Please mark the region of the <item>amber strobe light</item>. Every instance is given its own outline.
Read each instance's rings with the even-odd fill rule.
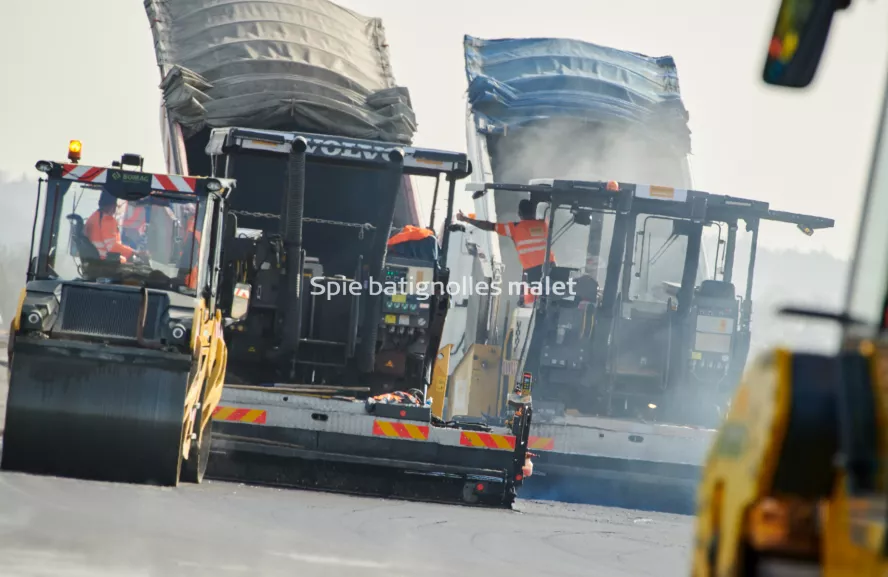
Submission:
[[[81,156],[82,147],[82,143],[78,140],[71,140],[69,144],[68,154],[68,158],[71,162],[76,163],[80,160]]]

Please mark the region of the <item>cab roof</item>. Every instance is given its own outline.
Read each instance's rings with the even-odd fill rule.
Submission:
[[[230,179],[199,177],[126,170],[115,167],[92,166],[72,163],[61,163],[50,161],[39,161],[36,168],[46,174],[49,178],[74,181],[89,184],[101,185],[115,196],[146,195],[152,192],[161,192],[198,195],[203,196],[214,194],[225,197],[235,188],[236,182]]]
[[[472,174],[472,165],[465,153],[420,148],[394,143],[301,132],[251,129],[231,127],[212,129],[206,149],[207,155],[214,156],[239,151],[290,154],[293,142],[298,138],[304,138],[308,144],[306,155],[314,160],[332,160],[368,166],[383,165],[389,162],[389,152],[397,149],[404,154],[403,174],[431,176],[443,173],[456,179],[464,178]]]
[[[834,219],[803,214],[772,210],[768,202],[725,195],[718,195],[702,191],[654,185],[619,182],[617,190],[608,190],[608,183],[603,181],[562,180],[549,178],[531,180],[529,184],[473,183],[466,185],[466,190],[474,190],[478,195],[483,190],[504,190],[518,192],[529,192],[532,198],[553,202],[560,206],[577,205],[582,208],[604,210],[620,210],[618,199],[621,195],[631,195],[632,211],[682,218],[695,218],[705,202],[705,220],[725,222],[741,219],[747,222],[765,220],[790,223],[809,230],[832,228],[835,224]]]

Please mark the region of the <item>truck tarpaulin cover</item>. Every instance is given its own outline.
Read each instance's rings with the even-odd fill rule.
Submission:
[[[671,56],[653,57],[576,40],[553,38],[484,39],[464,36],[464,52],[468,89],[470,149],[485,153],[495,181],[522,183],[534,178],[605,180],[690,187],[688,114],[681,99],[676,64]],[[610,244],[612,217],[606,216],[595,232],[581,226],[567,227],[553,248],[560,266],[583,268],[588,266],[586,251],[591,234],[601,239],[598,256],[599,282],[604,283],[604,272]],[[517,220],[517,205],[522,196],[499,191],[492,196],[497,221]],[[669,275],[682,270],[684,238],[677,240],[661,260],[660,266],[669,272],[662,280],[654,270],[655,281],[676,279]],[[505,266],[504,282],[518,280],[521,271],[512,241],[500,237],[499,244]],[[655,250],[670,236],[670,222],[655,221],[649,228]],[[568,223],[568,215],[555,215],[558,229]]]
[[[475,117],[476,129],[480,134],[501,134],[536,121],[558,118],[614,125],[632,125],[669,135],[669,140],[685,154],[690,153],[690,132],[687,126],[688,115],[680,96],[677,69],[672,57],[652,57],[575,40],[550,38],[505,39],[485,40],[466,35],[464,42],[469,104]]]
[[[187,138],[207,127],[246,126],[253,128],[285,129],[294,125],[305,131],[410,144],[417,125],[407,89],[396,86],[391,70],[382,20],[363,16],[325,0],[277,0],[273,2],[218,0],[143,0],[154,36],[157,63],[161,66],[163,97],[172,120],[181,124]]]

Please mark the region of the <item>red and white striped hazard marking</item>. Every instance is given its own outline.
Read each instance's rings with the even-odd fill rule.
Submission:
[[[152,177],[152,189],[174,192],[194,193],[196,189],[197,179],[195,178],[176,175],[166,175],[154,174]]]
[[[62,178],[70,180],[100,184],[106,183],[107,177],[107,168],[87,166],[74,164],[62,164]]]
[[[197,185],[198,178],[175,175],[152,174],[151,187],[154,190],[172,192],[195,193]],[[103,184],[107,182],[108,169],[75,164],[62,164],[62,178],[76,181]]]

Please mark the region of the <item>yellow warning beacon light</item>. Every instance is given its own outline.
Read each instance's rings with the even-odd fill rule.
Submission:
[[[68,154],[68,158],[71,162],[76,163],[81,159],[82,144],[80,140],[71,140],[69,144]]]

